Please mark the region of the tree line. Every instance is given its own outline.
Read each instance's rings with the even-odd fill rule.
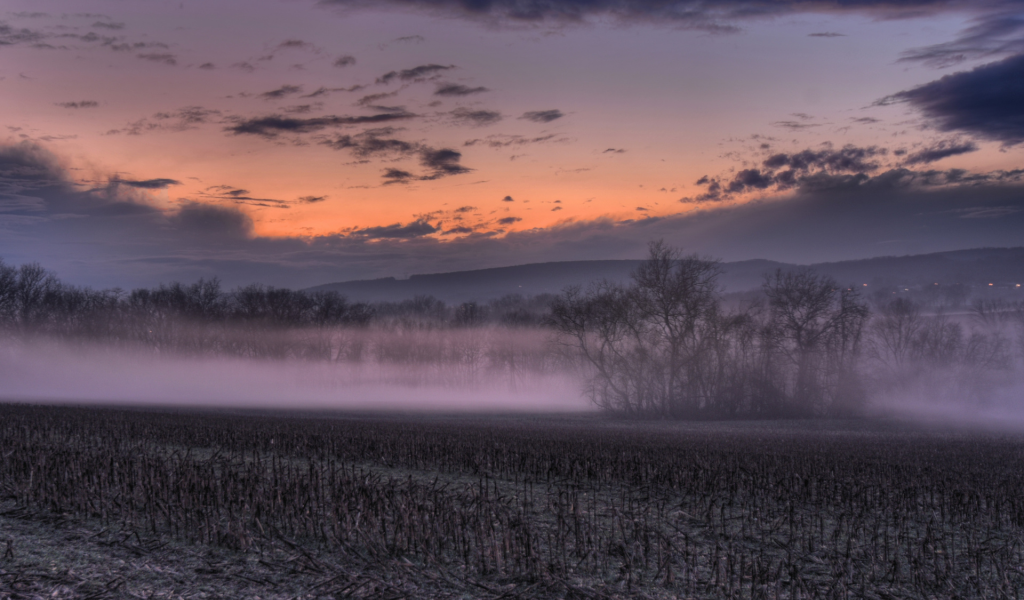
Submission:
[[[225,291],[217,278],[203,279],[191,284],[175,282],[151,288],[98,290],[66,284],[38,264],[9,265],[0,260],[0,338],[24,340],[42,337],[60,342],[93,341],[152,349],[159,352],[190,355],[223,354],[251,358],[318,358],[341,361],[353,356],[337,340],[354,331],[423,332],[497,326],[515,329],[541,326],[546,317],[550,296],[528,298],[513,294],[485,303],[468,302],[452,306],[428,295],[397,302],[352,302],[336,291],[306,291],[254,284]]]
[[[879,304],[874,315],[857,287],[839,285],[833,278],[807,270],[767,274],[759,293],[727,308],[716,281],[722,272],[716,260],[684,255],[661,242],[651,243],[649,259],[634,272],[629,285],[600,282],[587,289],[571,287],[553,302],[551,321],[566,349],[575,356],[585,375],[585,392],[598,407],[623,415],[679,419],[805,417],[851,415],[862,411],[869,397],[922,392],[929,382],[955,388],[961,396],[982,397],[982,392],[1012,373],[1020,356],[1014,342],[1024,342],[1024,304],[976,305],[974,319],[957,319],[937,314],[925,315],[918,304],[900,296]]]
[[[716,261],[683,253],[657,241],[628,284],[597,282],[587,288],[569,287],[561,294],[530,297],[511,295],[490,302],[450,305],[427,295],[400,302],[352,302],[336,292],[293,290],[255,284],[225,291],[216,278],[131,290],[93,290],[66,284],[37,264],[13,266],[0,262],[0,340],[46,339],[64,343],[97,342],[164,355],[208,356],[408,365],[428,368],[426,379],[458,385],[493,382],[498,374],[515,389],[531,376],[570,371],[580,378],[585,395],[600,409],[623,416],[672,419],[813,417],[858,414],[872,398],[925,394],[981,400],[996,387],[1019,379],[1024,337],[1024,303],[976,301],[970,314],[944,315],[903,296],[864,298],[858,288],[808,270],[769,273],[757,293],[723,295],[717,282],[722,270]]]

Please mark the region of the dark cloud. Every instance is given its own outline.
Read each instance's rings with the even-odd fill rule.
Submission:
[[[605,154],[610,153],[619,154],[627,152],[623,149],[612,148],[608,148],[601,153]]]
[[[808,37],[831,38],[836,37],[845,37],[845,34],[834,32],[816,32],[808,34]]]
[[[978,150],[977,146],[973,141],[951,140],[942,140],[921,149],[908,155],[904,162],[907,165],[914,165],[931,163],[949,157],[973,152]]]
[[[91,108],[96,107],[100,104],[96,101],[88,100],[84,100],[82,101],[73,101],[56,103],[55,105],[70,109]]]
[[[497,220],[498,225],[509,225],[513,224],[522,220],[521,218],[513,216],[502,218]]]
[[[497,134],[488,136],[484,139],[475,139],[464,142],[463,146],[472,146],[484,144],[492,148],[503,148],[513,146],[517,146],[535,143],[541,143],[549,141],[565,141],[565,137],[555,140],[556,134],[551,134],[530,138],[519,135],[511,135]]]
[[[772,123],[773,126],[781,127],[793,130],[797,130],[816,127],[820,127],[820,124],[809,123],[797,121],[785,120],[787,121],[777,121]]]
[[[473,233],[474,230],[472,228],[464,226],[457,226],[448,229],[443,232],[444,235],[462,234],[466,234]]]
[[[314,44],[298,39],[289,39],[282,42],[276,46],[275,50],[299,49],[306,50],[311,50],[315,51],[317,49]]]
[[[775,178],[769,173],[760,171],[759,169],[744,169],[737,173],[734,178],[727,187],[727,191],[734,193],[742,192],[751,189],[763,190],[769,187],[775,182]]]
[[[26,141],[11,145],[7,144],[0,145],[0,182],[3,186],[2,191],[18,191],[59,184],[65,180],[65,174],[58,158],[42,146]]]
[[[218,206],[196,202],[190,202],[183,204],[177,213],[169,217],[168,221],[179,230],[188,234],[230,239],[249,238],[253,230],[253,223],[250,217],[235,208]]]
[[[374,107],[379,106],[379,102],[387,98],[396,97],[398,93],[396,90],[391,92],[383,92],[366,95],[357,100],[355,104],[358,106],[369,107]]]
[[[729,33],[739,30],[733,22],[746,19],[770,17],[801,12],[861,11],[889,17],[914,16],[943,9],[968,7],[968,2],[940,0],[844,0],[840,2],[820,2],[813,0],[718,0],[711,2],[703,0],[414,0],[385,0],[377,4],[417,8],[472,19],[501,22],[505,21],[534,23],[543,22],[560,23],[585,21],[592,18],[610,17],[624,21],[670,23],[676,27],[720,33]],[[363,0],[321,0],[325,4],[350,7],[367,6]]]
[[[42,33],[25,28],[14,28],[3,22],[0,22],[0,46],[38,42],[45,37]]]
[[[112,30],[120,30],[124,28],[126,24],[119,22],[109,22],[97,21],[92,24],[92,27],[96,28]]]
[[[156,62],[172,66],[177,65],[177,60],[175,55],[168,53],[142,53],[137,55],[138,58],[153,62]]]
[[[348,55],[342,55],[335,59],[333,63],[333,67],[341,68],[353,65],[357,62],[354,56]]]
[[[847,145],[837,150],[830,148],[822,150],[805,150],[795,154],[779,153],[769,156],[762,164],[769,169],[778,169],[784,167],[788,167],[798,171],[806,171],[817,168],[832,171],[870,171],[878,168],[879,164],[871,159],[886,155],[888,150],[876,146],[864,147]]]
[[[193,129],[200,125],[208,123],[221,116],[221,111],[214,109],[208,109],[198,106],[189,106],[173,111],[156,113],[150,118],[144,118],[130,123],[122,129],[109,130],[108,134],[124,133],[128,135],[140,135],[155,131],[183,131]]]
[[[423,177],[424,180],[436,179],[447,176],[456,175],[467,173],[472,170],[460,164],[462,154],[456,150],[444,148],[440,149],[430,149],[428,148],[421,151],[420,157],[421,163],[424,167],[432,171],[432,173]]]
[[[427,64],[399,71],[392,71],[384,74],[375,81],[380,84],[387,84],[395,80],[407,81],[420,79],[437,74],[443,71],[454,69],[455,65],[449,65]]]
[[[289,208],[291,202],[276,199],[255,197],[252,196],[249,190],[226,185],[218,185],[207,187],[203,194],[205,199],[220,201],[226,200],[236,204],[263,207],[280,208],[284,209]]]
[[[325,96],[332,92],[352,92],[364,89],[366,86],[357,84],[344,88],[329,88],[322,86],[309,94],[302,96],[302,98],[311,98]]]
[[[491,91],[485,87],[470,87],[460,84],[448,83],[446,84],[440,84],[435,91],[433,95],[451,97],[453,96],[458,97],[471,95]]]
[[[165,178],[155,178],[157,179],[141,180],[112,179],[112,183],[123,185],[133,188],[151,190],[156,189],[165,189],[169,186],[176,185],[181,185],[181,182],[173,179]]]
[[[901,60],[922,62],[934,67],[947,67],[964,61],[1020,53],[1024,52],[1024,19],[1019,11],[997,10],[978,16],[972,25],[961,32],[954,40],[910,50],[904,53]]]
[[[504,202],[513,202],[514,200],[510,195],[506,195],[502,200]]]
[[[286,117],[279,115],[272,115],[240,120],[235,124],[224,129],[237,135],[256,135],[271,138],[283,133],[290,133],[297,134],[314,132],[333,127],[384,123],[413,118],[414,114],[406,112],[395,112],[366,116],[330,116],[307,118]]]
[[[210,62],[206,62],[202,64],[198,67],[198,68],[206,70],[211,70],[216,68],[214,64]]]
[[[242,61],[244,62],[240,62],[232,64],[231,67],[237,69],[250,73],[255,71],[255,67],[250,63],[246,61]]]
[[[524,119],[539,123],[547,123],[563,117],[565,115],[560,110],[554,109],[549,110],[531,111],[523,113],[520,117],[520,119]]]
[[[503,116],[500,112],[487,110],[473,110],[463,107],[459,107],[448,113],[455,122],[475,126],[485,126],[494,124],[502,120]]]
[[[406,225],[396,224],[385,226],[372,227],[355,230],[351,235],[370,239],[410,239],[422,237],[439,232],[439,228],[435,227],[425,220],[417,220]]]
[[[268,100],[275,100],[283,98],[289,95],[297,94],[302,91],[302,86],[298,85],[288,85],[286,84],[276,89],[259,94],[259,97]]]
[[[1024,141],[1024,53],[1000,61],[980,66],[971,70],[952,74],[935,81],[883,98],[878,104],[905,102],[922,112],[941,131],[958,131],[1011,145]]]
[[[325,145],[337,150],[349,150],[356,156],[362,158],[371,156],[394,155],[409,155],[420,151],[421,145],[394,138],[382,137],[381,134],[388,135],[390,131],[377,132],[372,130],[363,134],[351,135],[343,135],[321,142]]]
[[[727,199],[734,195],[759,190],[783,190],[793,188],[819,189],[825,186],[857,185],[870,178],[866,173],[877,171],[882,164],[878,160],[888,155],[888,150],[877,146],[863,147],[848,145],[836,150],[828,143],[822,150],[809,149],[794,153],[776,153],[763,160],[760,168],[749,168],[741,170],[729,180],[706,176],[697,181],[696,185],[708,186],[705,192],[694,198],[683,198],[684,202],[711,202]]]
[[[472,206],[463,206],[454,210],[453,212],[458,213],[466,213],[471,212],[477,209],[476,207]]]
[[[403,184],[417,178],[410,172],[394,168],[387,168],[382,176],[385,181],[385,185],[392,184]]]
[[[308,196],[299,197],[298,202],[308,204],[319,203],[325,201],[329,196],[314,196],[310,195]]]

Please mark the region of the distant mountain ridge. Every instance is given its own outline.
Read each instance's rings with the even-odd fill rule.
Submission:
[[[570,285],[583,285],[603,279],[625,283],[642,260],[595,260],[539,263],[457,272],[413,275],[407,279],[387,278],[338,282],[312,287],[309,291],[324,290],[338,291],[353,301],[401,301],[419,295],[430,295],[449,303],[492,300],[508,294],[537,295],[547,293],[557,294]],[[830,275],[843,284],[898,285],[954,284],[984,285],[988,283],[1011,285],[1024,282],[1024,247],[974,249],[895,257],[884,257],[807,265],[799,265],[760,259],[722,263],[723,273],[719,281],[727,292],[740,292],[760,287],[765,275],[775,271],[808,267],[820,273]]]

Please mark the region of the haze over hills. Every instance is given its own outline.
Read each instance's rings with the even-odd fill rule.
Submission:
[[[459,272],[413,275],[407,279],[387,278],[330,283],[314,287],[309,290],[335,290],[355,301],[400,301],[419,295],[430,295],[449,303],[490,300],[509,294],[535,295],[560,292],[569,285],[585,285],[603,279],[615,282],[625,282],[641,260],[596,260],[539,263]],[[960,283],[971,285],[1014,285],[1024,282],[1024,247],[1012,248],[985,248],[896,257],[886,257],[806,265],[818,272],[830,275],[842,283],[867,283],[871,285],[919,285]],[[723,273],[719,281],[726,292],[741,292],[759,287],[765,275],[777,269],[797,269],[806,266],[765,260],[747,260],[722,263]]]

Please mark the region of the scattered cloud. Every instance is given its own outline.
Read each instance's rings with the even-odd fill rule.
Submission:
[[[268,100],[277,100],[287,96],[297,94],[302,91],[302,86],[298,85],[288,85],[286,84],[276,89],[259,94],[259,97]]]
[[[808,37],[828,38],[841,37],[845,37],[845,34],[834,32],[816,32],[808,34]]]
[[[391,71],[376,79],[377,84],[388,84],[395,80],[406,81],[418,80],[435,75],[443,71],[454,69],[455,65],[449,65],[427,64],[399,71]]]
[[[337,150],[349,150],[357,157],[363,158],[373,156],[400,155],[408,155],[413,154],[421,150],[421,145],[391,137],[383,137],[391,135],[393,131],[389,129],[371,130],[355,135],[341,135],[331,139],[324,140],[322,144]]]
[[[471,87],[460,84],[450,83],[445,84],[439,84],[433,95],[451,97],[458,97],[471,95],[491,91],[487,88],[482,86],[476,87]]]
[[[500,225],[511,225],[522,220],[521,218],[513,216],[509,216],[504,218],[498,219],[497,223]]]
[[[500,112],[487,110],[473,110],[463,107],[459,107],[447,113],[456,123],[469,125],[477,127],[491,125],[501,121],[503,117]]]
[[[385,181],[384,185],[395,184],[405,184],[417,178],[410,172],[394,168],[387,168],[382,176]]]
[[[602,154],[606,154],[610,153],[617,154],[621,154],[626,152],[627,151],[623,149],[613,148],[608,148],[602,152]]]
[[[308,204],[319,203],[325,201],[329,196],[316,196],[308,195],[299,198],[297,202]]]
[[[495,134],[490,135],[483,139],[474,139],[464,142],[464,146],[486,145],[492,148],[503,148],[550,141],[565,141],[566,137],[557,139],[555,134],[533,137],[532,138],[520,135]]]
[[[343,55],[336,58],[333,63],[332,63],[334,67],[341,68],[353,65],[357,62],[354,56],[348,55]]]
[[[354,103],[358,106],[367,107],[372,107],[379,106],[379,102],[387,98],[396,97],[399,91],[393,91],[391,92],[383,92],[371,94],[362,97]]]
[[[138,58],[153,62],[161,63],[166,65],[173,66],[177,65],[177,60],[175,55],[168,53],[142,53],[137,55]]]
[[[189,106],[173,111],[156,113],[149,118],[145,118],[129,123],[125,128],[109,130],[107,134],[123,133],[129,135],[140,135],[156,131],[173,131],[178,132],[196,128],[200,125],[208,123],[221,116],[221,111],[214,109],[209,109],[198,106]]]
[[[821,124],[808,123],[799,121],[786,120],[782,121],[776,121],[771,124],[775,126],[793,130],[798,130],[810,128],[819,127]]]
[[[239,119],[235,124],[225,128],[225,131],[238,135],[257,135],[268,138],[272,138],[283,133],[299,134],[319,131],[329,128],[355,125],[376,124],[410,119],[417,115],[406,112],[395,112],[364,116],[330,116],[306,118],[287,117],[280,115],[272,115],[247,119]]]
[[[963,140],[953,139],[951,140],[942,140],[932,144],[915,152],[908,154],[904,162],[905,165],[914,165],[931,163],[949,157],[973,152],[978,150],[977,144],[969,140]]]
[[[98,106],[100,104],[96,101],[90,100],[85,100],[81,101],[60,102],[55,105],[70,109],[93,108]]]
[[[333,92],[352,92],[364,89],[367,86],[356,84],[351,86],[342,88],[330,88],[322,86],[309,94],[302,96],[302,98],[311,98],[325,96]]]
[[[386,226],[371,227],[355,230],[349,235],[370,239],[390,239],[397,240],[418,238],[430,235],[439,232],[439,228],[432,225],[425,220],[418,220],[405,225],[398,223]]]
[[[173,179],[165,178],[160,178],[144,180],[129,180],[116,178],[111,180],[111,183],[118,185],[124,185],[133,188],[150,190],[161,189],[165,189],[169,186],[176,185],[181,185],[181,182]]]
[[[547,123],[563,117],[564,113],[557,109],[551,109],[549,110],[529,111],[522,114],[519,118],[539,123]]]

